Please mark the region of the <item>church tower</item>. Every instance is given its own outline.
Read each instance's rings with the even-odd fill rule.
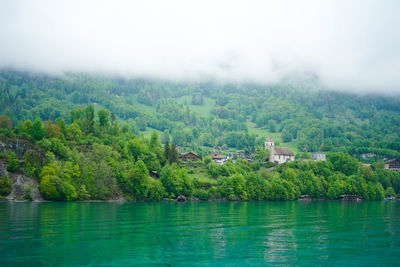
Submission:
[[[274,147],[274,142],[272,138],[270,137],[268,137],[265,142],[265,148],[271,149],[269,148]]]
[[[270,162],[274,162],[274,142],[272,138],[270,137],[268,137],[265,141],[265,148],[268,149],[270,155],[269,156],[269,160]]]

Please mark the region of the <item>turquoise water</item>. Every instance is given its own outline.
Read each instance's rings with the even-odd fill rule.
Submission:
[[[165,203],[34,203],[0,202],[0,266],[88,266],[177,265],[238,266],[271,265],[340,266],[347,265],[400,266],[400,202],[383,202],[263,202],[189,203],[185,204]]]

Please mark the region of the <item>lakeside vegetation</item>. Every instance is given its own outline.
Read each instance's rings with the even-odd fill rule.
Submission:
[[[377,200],[400,193],[400,173],[385,170],[381,157],[398,158],[400,149],[400,103],[397,99],[378,96],[360,96],[337,92],[296,89],[286,85],[266,86],[207,83],[190,84],[140,79],[126,79],[70,73],[61,77],[3,70],[0,74],[0,113],[1,141],[5,144],[14,144],[18,141],[19,147],[2,154],[9,173],[22,172],[40,181],[40,191],[45,199],[67,201],[97,199],[104,200],[122,197],[128,200],[140,200],[158,201],[164,198],[175,198],[180,195],[201,200],[294,200],[305,194],[318,199],[336,199],[343,194],[357,194],[368,200]],[[318,162],[300,160],[278,166],[272,171],[260,159],[256,160],[265,139],[270,134],[279,144],[291,148],[301,159],[309,151],[327,151],[327,162]],[[239,158],[219,166],[207,157],[215,145],[227,147],[231,151],[243,150],[246,155],[257,152],[253,164]],[[199,164],[186,165],[179,162],[176,145],[183,146],[182,151],[194,151],[203,157]],[[8,192],[10,184],[9,177],[1,177],[0,192]],[[376,156],[364,160],[359,156],[368,152]],[[368,161],[373,166],[361,166]],[[149,171],[158,175],[150,178]]]

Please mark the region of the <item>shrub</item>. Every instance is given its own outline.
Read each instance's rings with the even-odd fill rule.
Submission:
[[[12,173],[16,172],[19,168],[19,163],[17,158],[16,157],[14,152],[11,152],[9,155],[9,161],[7,167],[7,171],[11,172]]]
[[[200,199],[201,200],[208,200],[208,192],[206,190],[202,189],[195,189],[194,192],[194,196]]]
[[[6,196],[6,195],[10,194],[11,190],[11,180],[6,176],[1,176],[0,179],[0,195],[2,196]]]
[[[31,185],[26,185],[26,183],[23,187],[24,195],[24,199],[33,201],[33,186]]]

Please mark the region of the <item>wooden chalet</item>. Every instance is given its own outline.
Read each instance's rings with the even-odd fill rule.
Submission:
[[[385,168],[386,170],[397,171],[399,172],[400,170],[400,160],[396,159],[392,159],[385,162]]]
[[[211,153],[210,156],[213,161],[218,164],[222,164],[225,163],[226,159],[226,157],[221,155],[214,151],[214,152]]]
[[[185,162],[189,161],[189,160],[194,162],[199,161],[201,160],[200,155],[199,157],[196,153],[190,152],[186,152],[184,153],[180,153],[179,155],[179,159],[180,159]]]

